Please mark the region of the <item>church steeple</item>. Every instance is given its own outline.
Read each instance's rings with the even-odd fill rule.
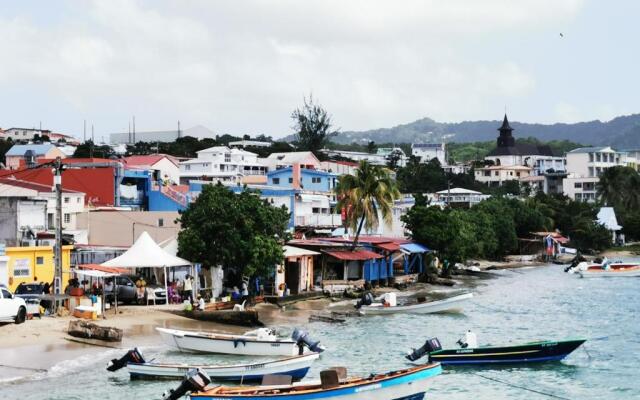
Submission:
[[[512,135],[513,128],[510,127],[508,119],[506,113],[502,125],[498,130],[501,133],[497,139],[497,147],[511,147],[515,146],[515,140]]]

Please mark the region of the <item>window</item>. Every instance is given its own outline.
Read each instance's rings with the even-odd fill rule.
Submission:
[[[8,290],[4,289],[0,289],[2,293],[2,297],[8,299],[8,298],[12,298],[12,296]]]
[[[319,214],[320,212],[320,208],[317,207],[313,207],[312,209],[312,213],[315,214]]]
[[[490,171],[484,171],[484,176],[490,176]]]
[[[70,215],[69,213],[65,213],[64,216],[64,223],[70,223],[71,220]]]
[[[589,153],[589,162],[594,162],[594,153]]]
[[[321,183],[321,178],[319,177],[312,177],[312,183]]]
[[[596,162],[601,162],[601,153],[596,153]]]
[[[582,188],[582,182],[575,182],[574,184],[574,188]]]
[[[272,180],[274,185],[279,185],[280,183],[280,179],[278,178],[273,178]]]
[[[64,197],[64,203],[68,203],[70,202],[70,198],[68,197]]]
[[[79,204],[81,199],[79,198],[81,197],[77,197],[76,199],[76,203],[78,203]]]
[[[497,171],[495,171],[494,174],[495,176],[499,176],[499,172]]]
[[[293,182],[293,178],[288,178],[288,181],[291,185]]]
[[[39,256],[37,257],[36,258],[36,265],[43,265],[44,263],[44,257],[40,256]]]
[[[591,177],[595,176],[594,173],[594,169],[593,167],[589,167],[589,176]]]
[[[521,173],[519,172],[516,173],[517,177],[520,177]]]
[[[189,171],[190,169],[190,165],[186,165],[184,166],[186,171]]]
[[[158,227],[163,227],[164,225],[164,220],[163,218],[159,218],[158,221]]]
[[[229,153],[225,153],[225,162],[231,162],[231,154]]]
[[[575,196],[575,200],[578,201],[582,201],[582,195],[581,193],[577,193]]]

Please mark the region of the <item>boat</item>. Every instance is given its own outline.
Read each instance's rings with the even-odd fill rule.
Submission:
[[[307,332],[297,329],[293,331],[292,338],[279,338],[274,329],[262,328],[239,335],[233,335],[208,332],[181,330],[156,327],[164,342],[168,345],[185,352],[197,352],[240,355],[271,356],[293,356],[302,354],[305,345],[312,352],[318,353],[325,350],[318,342],[311,341]]]
[[[601,264],[589,264],[585,262],[582,262],[573,269],[568,272],[578,273],[582,278],[605,277],[640,277],[640,264],[636,263],[632,263],[618,262],[608,263],[604,266]]]
[[[415,361],[428,354],[428,362],[438,362],[444,365],[465,365],[530,363],[562,360],[586,341],[585,339],[576,339],[557,341],[540,341],[508,346],[484,346],[472,348],[442,349],[440,343],[436,337],[428,340],[421,348],[415,350],[406,357],[411,361]]]
[[[302,379],[307,373],[313,362],[319,358],[319,353],[313,353],[276,360],[267,361],[259,363],[228,365],[199,365],[151,362],[147,362],[137,348],[127,352],[122,358],[112,360],[107,368],[110,372],[114,372],[124,367],[128,370],[131,379],[182,379],[189,370],[199,368],[205,371],[213,381],[229,381],[248,382],[261,381],[265,375],[289,375],[295,381]]]
[[[166,311],[173,314],[200,321],[212,322],[230,325],[249,327],[264,327],[264,325],[259,319],[258,312],[254,310],[238,310],[224,309],[220,310],[212,309],[205,309],[204,311],[196,310],[189,311],[183,310],[174,310]]]
[[[462,307],[460,305],[473,297],[472,293],[463,294],[435,301],[417,303],[405,305],[386,306],[381,303],[373,303],[370,305],[362,305],[358,310],[364,315],[382,315],[400,313],[425,314],[447,312],[458,310]]]
[[[364,378],[341,378],[338,369],[325,370],[321,372],[321,381],[316,383],[282,384],[249,387],[245,386],[235,387],[218,386],[206,389],[207,379],[198,371],[192,370],[179,388],[168,395],[166,399],[178,399],[185,391],[191,391],[190,400],[214,400],[233,399],[256,400],[278,399],[283,400],[336,400],[340,399],[351,400],[423,400],[429,384],[428,379],[440,374],[442,370],[440,364],[434,363],[416,367],[374,375]]]

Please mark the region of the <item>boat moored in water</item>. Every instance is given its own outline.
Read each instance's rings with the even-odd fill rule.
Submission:
[[[373,303],[370,305],[362,305],[359,309],[360,312],[365,315],[382,315],[400,313],[425,314],[448,312],[460,310],[463,303],[474,297],[472,293],[467,293],[435,301],[422,302],[404,305],[386,305],[382,303]]]
[[[317,353],[321,352],[325,349],[316,341],[310,339],[307,332],[295,329],[291,338],[279,338],[274,330],[266,328],[262,328],[239,335],[233,335],[208,332],[180,330],[156,327],[165,343],[181,351],[239,355],[272,356],[290,356],[301,355],[305,346],[311,351]]]
[[[451,349],[442,349],[440,343],[436,337],[426,341],[425,345],[406,356],[411,361],[415,361],[427,355],[429,362],[438,362],[444,365],[465,365],[526,363],[530,363],[562,360],[586,341],[585,339],[579,339],[556,341],[540,341],[508,346],[486,346]]]
[[[582,278],[615,277],[640,277],[640,263],[631,263],[616,261],[617,262],[593,263],[581,262],[567,269],[567,272],[579,274]]]
[[[165,398],[170,400],[177,399],[186,391],[192,391],[189,399],[208,400],[237,399],[254,400],[278,399],[283,400],[310,400],[323,399],[336,400],[340,399],[351,400],[423,400],[428,387],[428,378],[432,378],[442,372],[440,364],[434,363],[397,371],[372,375],[366,378],[351,378],[341,377],[339,369],[326,370],[321,372],[321,382],[308,384],[303,383],[249,387],[229,387],[221,386],[206,388],[207,382],[206,378],[197,371],[192,370],[178,389],[172,392]]]
[[[189,370],[199,368],[205,371],[213,381],[227,381],[248,382],[261,381],[265,375],[284,375],[291,376],[294,381],[304,378],[314,361],[319,358],[319,353],[309,353],[304,355],[257,363],[233,365],[200,365],[169,363],[147,362],[137,348],[128,352],[120,359],[115,359],[111,361],[107,369],[113,372],[125,367],[129,372],[131,379],[182,379]]]

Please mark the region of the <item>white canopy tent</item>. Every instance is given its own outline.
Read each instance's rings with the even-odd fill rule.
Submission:
[[[167,268],[171,267],[186,266],[191,265],[190,262],[179,257],[170,254],[157,244],[145,230],[138,238],[132,246],[124,253],[118,257],[101,264],[102,266],[109,267],[132,268],[163,268],[164,272],[164,282],[166,297],[166,304],[169,305],[167,277],[168,273]]]

